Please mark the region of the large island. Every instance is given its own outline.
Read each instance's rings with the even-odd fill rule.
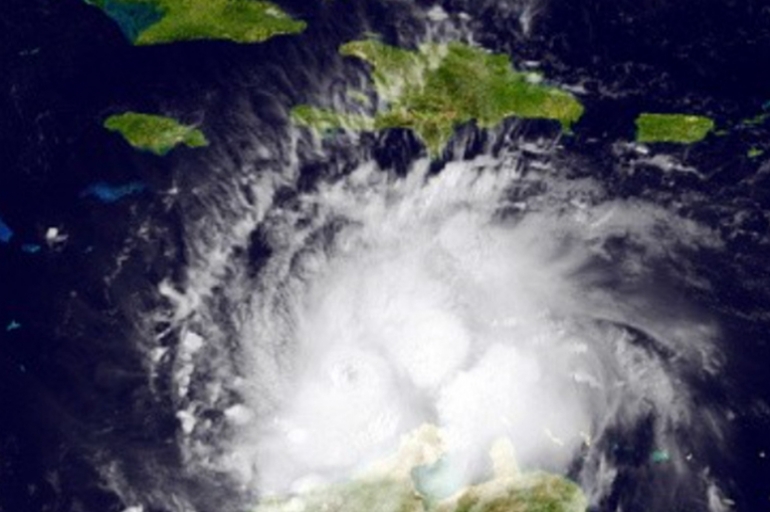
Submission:
[[[305,22],[294,19],[270,2],[259,0],[84,0],[101,9],[118,24],[125,35],[133,44],[140,45],[160,44],[181,41],[214,39],[245,43],[261,42],[278,35],[301,33],[306,27]]]
[[[361,474],[349,481],[317,486],[309,491],[291,495],[268,498],[258,505],[254,512],[513,512],[585,512],[588,506],[586,497],[575,483],[563,477],[543,472],[520,472],[515,459],[513,446],[508,438],[502,438],[493,444],[489,453],[493,471],[491,478],[484,482],[433,496],[426,488],[442,487],[440,482],[426,485],[420,478],[421,474],[430,474],[433,467],[440,464],[448,454],[444,450],[441,431],[435,425],[423,425],[403,438],[400,448],[396,454],[373,465]],[[438,470],[439,478],[446,478]]]
[[[713,120],[707,117],[689,114],[667,113],[641,113],[636,120],[636,142],[665,142],[687,144],[697,142],[703,139],[713,130],[715,125]]]
[[[162,157],[178,145],[184,145],[194,148],[208,145],[208,141],[201,131],[192,126],[186,126],[171,118],[157,115],[133,112],[127,112],[121,114],[113,115],[106,119],[104,125],[108,130],[120,133],[128,143],[139,150],[151,152]]]
[[[435,155],[442,150],[458,125],[471,121],[483,128],[493,127],[508,117],[549,119],[559,122],[566,131],[583,115],[583,107],[573,95],[558,88],[541,84],[542,76],[514,70],[507,55],[491,53],[483,49],[460,43],[422,45],[415,51],[387,45],[375,40],[346,42],[339,50],[342,55],[359,58],[371,65],[372,79],[380,104],[372,116],[334,111],[300,104],[291,111],[294,122],[321,131],[333,128],[368,131],[390,128],[409,128],[424,142],[431,155]]]

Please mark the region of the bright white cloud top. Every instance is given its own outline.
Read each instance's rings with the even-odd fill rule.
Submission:
[[[702,469],[687,464],[688,448],[681,440],[718,439],[724,427],[707,408],[695,406],[686,376],[719,367],[718,327],[677,290],[677,282],[666,269],[686,250],[719,248],[711,231],[660,206],[637,201],[610,200],[593,180],[565,180],[550,172],[524,175],[515,161],[486,159],[451,163],[437,175],[428,175],[426,162],[418,162],[405,179],[370,165],[280,203],[265,192],[286,178],[263,174],[254,188],[263,194],[257,205],[241,202],[239,210],[192,251],[188,290],[166,291],[190,335],[204,338],[177,364],[181,396],[192,396],[185,386],[198,375],[206,376],[194,399],[185,400],[179,417],[187,421],[189,458],[228,474],[261,496],[301,491],[362,475],[397,450],[404,437],[425,424],[436,426],[442,434],[443,466],[427,485],[444,494],[481,481],[491,473],[490,450],[501,438],[509,441],[524,471],[542,470],[573,477],[593,503],[601,499],[616,473],[611,455],[619,429],[644,429],[648,447],[664,447],[669,455],[668,466],[682,482],[704,481]],[[255,226],[272,250],[254,279],[225,256],[234,248],[245,244]],[[214,441],[196,438],[196,425],[203,424],[201,403],[222,403],[228,395],[227,435]],[[238,309],[224,326],[216,305],[221,300]]]

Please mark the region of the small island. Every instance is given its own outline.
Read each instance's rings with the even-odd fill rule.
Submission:
[[[707,117],[695,115],[680,114],[642,113],[635,121],[637,142],[665,142],[685,144],[695,143],[702,140],[713,130],[715,125],[713,120]]]
[[[128,143],[139,150],[151,152],[160,156],[165,155],[175,147],[182,144],[192,148],[201,147],[208,145],[208,141],[202,132],[194,127],[184,125],[169,117],[133,112],[126,113],[110,116],[104,123],[104,127],[111,131],[120,133]]]
[[[259,0],[84,0],[88,3],[101,9],[116,22],[129,40],[136,45],[148,45],[197,40],[226,40],[239,43],[250,43],[261,42],[278,35],[299,33],[305,30],[307,23],[294,19],[270,2]]]
[[[380,104],[374,116],[337,112],[300,104],[292,110],[291,116],[294,122],[321,131],[338,128],[360,131],[370,131],[389,128],[409,128],[423,141],[431,155],[436,155],[443,149],[458,125],[474,120],[482,128],[490,128],[511,117],[555,120],[567,131],[582,117],[584,108],[573,95],[558,88],[542,84],[541,75],[513,70],[508,55],[491,53],[481,48],[459,43],[422,45],[415,51],[386,45],[373,39],[346,43],[340,47],[340,54],[362,59],[371,65],[373,82]]]

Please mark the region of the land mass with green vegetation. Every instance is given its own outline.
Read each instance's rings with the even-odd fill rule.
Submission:
[[[293,512],[300,510],[307,512],[477,512],[585,512],[587,508],[586,499],[577,485],[559,476],[538,472],[507,481],[496,479],[467,488],[452,498],[436,503],[432,503],[419,494],[409,482],[389,479],[356,481],[336,484],[291,497],[266,499],[256,507],[255,512]]]
[[[416,51],[390,46],[374,40],[348,42],[340,47],[341,55],[359,58],[371,64],[373,81],[380,105],[373,116],[340,112],[304,105],[295,106],[291,114],[295,123],[321,131],[338,128],[360,131],[370,131],[389,128],[410,128],[424,143],[432,155],[439,154],[459,125],[473,120],[482,128],[493,127],[509,117],[548,119],[558,121],[564,130],[568,130],[583,114],[583,106],[573,95],[558,88],[542,84],[540,75],[513,70],[508,55],[490,53],[483,49],[459,43],[421,45]]]
[[[636,142],[666,142],[688,144],[702,140],[713,130],[715,125],[713,120],[707,117],[695,115],[680,114],[642,113],[636,119]]]
[[[425,491],[419,483],[419,474],[434,475],[442,473],[432,469],[444,462],[446,454],[443,450],[440,430],[432,425],[423,425],[402,440],[401,446],[395,455],[377,463],[365,472],[348,481],[316,486],[308,491],[285,496],[278,496],[263,499],[254,512],[442,512],[585,512],[588,506],[587,499],[578,485],[564,477],[539,471],[522,473],[518,468],[512,444],[506,439],[497,441],[489,452],[494,474],[488,481],[456,489],[447,496],[437,496]],[[443,488],[443,483],[439,481],[433,483]]]
[[[89,4],[97,6],[116,22],[129,40],[135,45],[149,45],[194,40],[226,40],[242,43],[261,42],[278,35],[301,33],[306,27],[306,23],[292,18],[271,2],[259,0],[84,0]]]
[[[162,156],[177,146],[181,144],[194,148],[208,145],[208,141],[202,132],[194,127],[184,125],[169,117],[133,112],[127,112],[122,114],[114,115],[106,119],[104,125],[108,130],[120,133],[128,143],[139,150],[146,151]]]

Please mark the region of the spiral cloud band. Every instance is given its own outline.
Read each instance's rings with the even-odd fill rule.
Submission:
[[[229,434],[206,444],[195,436],[201,420],[195,400],[178,414],[187,431],[189,456],[225,471],[261,497],[298,492],[354,477],[396,451],[407,435],[426,423],[440,429],[443,446],[442,467],[423,485],[441,496],[490,476],[489,451],[497,440],[509,440],[521,469],[569,474],[595,503],[604,497],[619,471],[613,450],[632,449],[614,437],[621,428],[647,431],[646,449],[663,448],[677,478],[702,482],[704,468],[691,465],[688,442],[721,435],[723,427],[706,408],[696,408],[686,381],[691,374],[718,369],[717,326],[672,286],[671,269],[679,255],[698,248],[718,248],[719,242],[707,229],[658,205],[605,198],[597,183],[522,172],[514,162],[481,160],[451,163],[438,175],[429,175],[426,162],[418,162],[406,178],[395,177],[371,164],[262,210],[254,222],[268,250],[254,279],[208,255],[184,295],[172,294],[182,317],[194,310],[198,328],[188,324],[176,375],[183,396],[205,366],[209,400],[218,400],[225,388],[239,398],[225,410]],[[224,327],[205,295],[216,279],[231,281],[216,290],[239,308]],[[235,341],[227,351],[212,341],[225,333]]]

